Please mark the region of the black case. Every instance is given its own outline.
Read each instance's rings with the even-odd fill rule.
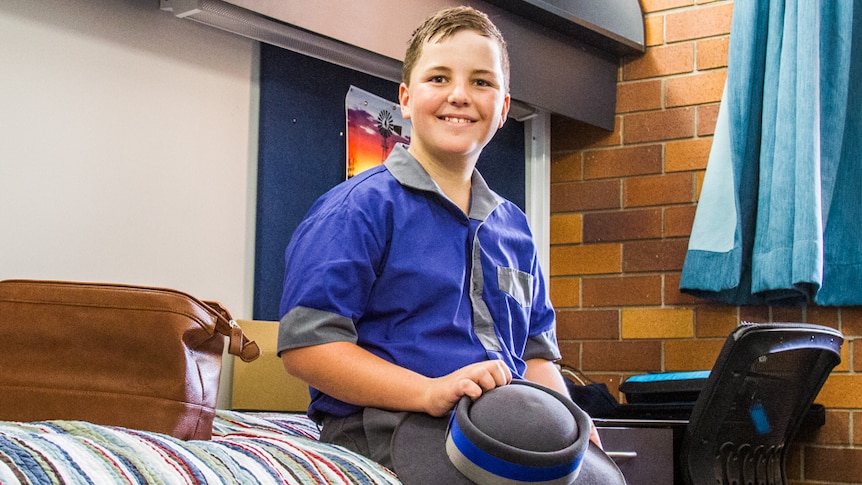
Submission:
[[[635,404],[648,403],[694,403],[702,390],[711,371],[690,371],[688,372],[670,372],[636,375],[628,378],[620,386],[619,390],[625,394],[627,403]]]

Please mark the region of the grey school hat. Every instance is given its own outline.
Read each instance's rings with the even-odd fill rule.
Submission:
[[[568,398],[546,387],[525,380],[516,380],[509,384],[484,393],[476,402],[467,397],[462,398],[449,418],[436,418],[420,413],[412,413],[398,425],[393,436],[392,455],[394,470],[405,485],[451,484],[510,485],[522,484],[543,485],[625,485],[626,481],[615,463],[598,447],[589,441],[591,419]]]

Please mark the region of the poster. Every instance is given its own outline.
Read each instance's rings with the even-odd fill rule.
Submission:
[[[394,146],[398,143],[410,144],[410,121],[402,118],[399,103],[385,99],[351,85],[345,100],[347,127],[347,177],[349,178],[363,171],[383,163]]]

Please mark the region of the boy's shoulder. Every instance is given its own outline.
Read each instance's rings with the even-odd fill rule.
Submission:
[[[379,165],[363,171],[336,185],[326,192],[321,198],[321,200],[342,200],[347,198],[360,197],[366,197],[370,194],[391,190],[393,179],[384,165]]]

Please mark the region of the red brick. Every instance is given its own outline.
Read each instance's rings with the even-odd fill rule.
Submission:
[[[667,79],[665,83],[664,104],[667,108],[720,102],[726,78],[726,70],[711,70]]]
[[[670,43],[729,34],[731,25],[733,3],[724,3],[719,5],[687,10],[676,13],[668,13],[665,19],[665,40]]]
[[[651,47],[662,44],[664,41],[664,16],[660,15],[646,16],[644,20],[645,36],[645,44],[648,48]]]
[[[557,312],[557,336],[559,340],[618,340],[620,336],[620,315],[618,310],[564,310]]]
[[[846,337],[857,337],[862,336],[862,307],[856,306],[854,307],[843,307],[841,310],[841,321],[842,325],[841,329],[845,336]]]
[[[550,196],[550,207],[551,213],[572,212],[590,210],[619,208],[621,204],[620,199],[620,182],[616,180],[600,180],[598,181],[572,182],[553,184]]]
[[[801,481],[803,474],[803,452],[804,446],[794,443],[789,446],[786,461],[786,470],[789,485],[804,485]]]
[[[658,111],[635,113],[625,115],[623,127],[623,140],[627,144],[662,141],[692,137],[695,133],[695,109],[690,107]]]
[[[811,432],[798,435],[796,441],[805,441],[809,443],[814,443],[828,445],[851,445],[850,436],[850,412],[834,410],[827,410],[826,415],[825,424],[821,427],[816,429]]]
[[[615,117],[615,127],[613,131],[609,131],[584,122],[557,115],[551,115],[551,152],[578,150],[595,147],[620,145],[621,141],[620,116]]]
[[[807,307],[806,314],[806,322],[816,324],[828,326],[832,328],[839,329],[839,308],[833,307],[823,307],[811,305]]]
[[[662,169],[662,145],[655,145],[644,145],[633,147],[614,148],[586,151],[584,161],[584,179],[608,178],[661,173]]]
[[[583,237],[585,243],[649,239],[661,237],[662,226],[660,209],[643,209],[634,210],[594,213],[585,213],[583,224]]]
[[[845,340],[844,346],[852,346],[853,364],[853,372],[862,372],[862,339],[858,339],[850,340],[849,342]]]
[[[856,411],[852,413],[854,426],[853,429],[853,438],[854,436],[853,444],[857,446],[862,446],[862,412]]]
[[[662,284],[661,275],[646,275],[644,276],[596,277],[583,278],[582,283],[583,307],[614,307],[660,305]]]
[[[616,109],[616,113],[622,113],[649,110],[653,110],[662,108],[662,84],[661,80],[647,80],[649,81],[627,82],[617,84]]]
[[[550,276],[599,274],[621,273],[621,244],[593,244],[591,245],[557,246],[550,247]]]
[[[583,163],[583,156],[582,152],[570,153],[558,153],[552,154],[551,161],[551,182],[579,181],[583,179],[582,171]]]
[[[854,449],[834,447],[806,446],[804,456],[804,471],[806,480],[830,483],[862,483],[862,449]]]
[[[713,134],[715,129],[717,117],[719,109],[719,103],[714,103],[716,104],[701,105],[697,107],[697,136],[708,136]]]
[[[739,309],[739,319],[741,322],[764,323],[770,321],[769,312],[770,308],[767,306],[741,306]]]
[[[582,343],[583,359],[582,371],[597,371],[606,372],[611,371],[642,372],[657,371],[661,369],[661,343],[657,341],[596,341]]]
[[[663,240],[657,240],[626,242],[623,246],[623,273],[671,271],[676,270],[681,270],[688,246],[688,241],[683,239],[667,239]]]
[[[695,205],[681,206],[668,207],[664,209],[664,237],[686,236],[690,236],[696,209]]]
[[[712,138],[699,138],[687,140],[668,142],[665,148],[665,171],[670,172],[700,170],[706,169],[708,159],[712,144]]]
[[[728,62],[728,56],[729,36],[700,40],[696,44],[696,68],[699,70],[713,69],[726,67]]]
[[[651,13],[679,7],[689,6],[694,4],[694,0],[640,0],[641,6],[644,13]]]
[[[694,179],[690,173],[681,172],[662,175],[638,177],[625,179],[623,189],[624,197],[623,206],[627,208],[663,205],[682,203],[690,203],[694,201]]]
[[[776,306],[772,308],[772,315],[771,317],[773,322],[803,322],[803,308],[797,307],[791,307],[789,308]]]
[[[664,287],[663,304],[668,305],[678,305],[693,306],[702,303],[702,300],[697,297],[683,293],[679,290],[681,275],[678,271],[673,273],[666,273],[663,275],[664,279]]]
[[[694,43],[684,43],[672,45],[652,47],[646,50],[643,56],[631,59],[622,66],[623,81],[629,81],[661,77],[674,74],[691,73],[694,68]]]
[[[565,364],[579,369],[582,367],[581,356],[581,350],[582,344],[580,341],[562,340],[559,343],[559,347],[562,357],[561,364]]]

